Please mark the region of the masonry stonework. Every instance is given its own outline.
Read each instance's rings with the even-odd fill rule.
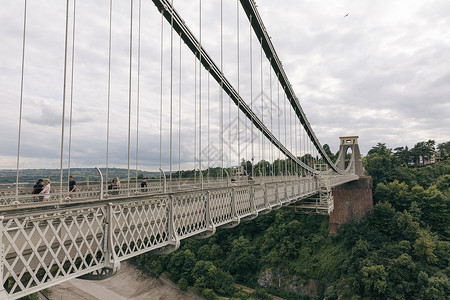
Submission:
[[[373,185],[371,176],[361,176],[359,180],[347,183],[336,187],[332,189],[332,194],[334,198],[334,210],[330,213],[329,222],[329,227],[330,233],[335,233],[341,225],[347,222],[352,218],[360,219],[373,209],[373,198],[372,189]]]

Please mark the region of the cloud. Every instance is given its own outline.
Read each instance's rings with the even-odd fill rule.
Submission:
[[[435,139],[438,143],[449,140],[450,108],[450,70],[445,62],[450,61],[450,4],[444,0],[434,0],[430,2],[401,0],[368,2],[340,1],[278,1],[258,0],[258,8],[273,43],[302,106],[320,141],[337,151],[339,136],[359,135],[363,154],[380,141],[391,147],[412,145],[421,140]],[[111,65],[109,59],[109,9],[106,3],[90,2],[77,2],[74,56],[74,67],[72,71],[72,6],[69,11],[69,26],[63,159],[66,165],[70,142],[72,164],[80,167],[105,164],[107,144],[109,149],[109,163],[115,166],[127,166],[128,152],[133,166],[138,143],[139,164],[144,169],[155,170],[160,167],[160,149],[163,169],[170,168],[170,121],[172,117],[172,166],[177,165],[179,155],[183,168],[194,168],[194,158],[199,156],[199,126],[201,113],[203,158],[207,156],[208,129],[208,102],[210,118],[209,143],[217,148],[221,145],[221,107],[224,127],[231,126],[236,133],[236,107],[232,103],[228,112],[228,97],[224,94],[222,107],[220,87],[202,67],[200,99],[200,79],[198,62],[186,46],[175,33],[171,50],[171,28],[150,1],[142,1],[141,39],[138,43],[138,5],[134,6],[131,75],[130,82],[130,14],[128,2],[113,2]],[[29,3],[27,25],[21,139],[21,167],[60,166],[63,96],[65,12],[64,3],[53,0],[42,3]],[[284,97],[278,102],[278,87],[275,74],[269,75],[269,64],[257,46],[258,42],[253,35],[251,58],[248,20],[241,9],[239,13],[239,54],[237,40],[236,2],[225,2],[221,27],[220,2],[202,1],[202,45],[248,104],[259,109],[263,92],[266,125],[283,141],[290,135],[284,132],[284,120],[290,120],[288,110],[284,111]],[[0,122],[3,143],[0,148],[0,168],[15,168],[18,135],[23,19],[23,3],[3,1],[0,6],[0,95],[3,112]],[[199,38],[199,6],[175,1],[175,7],[195,36]],[[271,125],[266,100],[272,98],[280,114],[274,114]],[[234,144],[231,161],[239,161]],[[139,95],[139,130],[137,130],[137,105]],[[71,128],[70,123],[70,100],[73,105]],[[138,74],[138,48],[141,54]],[[247,143],[242,142],[242,149],[249,149]],[[161,33],[163,37],[161,70]],[[179,116],[180,93],[182,112]],[[109,138],[108,133],[108,104],[109,108]],[[268,154],[258,153],[259,158]],[[181,135],[181,146],[177,145]]]

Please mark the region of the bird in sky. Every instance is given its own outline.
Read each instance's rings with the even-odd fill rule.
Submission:
[[[344,17],[346,17],[350,14],[348,12]]]

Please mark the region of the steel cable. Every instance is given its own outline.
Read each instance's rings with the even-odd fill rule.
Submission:
[[[16,183],[15,192],[16,197],[18,197],[18,187],[19,173],[20,155],[21,137],[22,123],[23,101],[23,97],[24,75],[25,52],[26,35],[26,31],[27,9],[27,0],[25,0],[24,3],[24,15],[22,48],[22,52],[21,75],[21,88],[20,93],[19,116],[18,135],[17,158]]]
[[[65,49],[64,60],[63,83],[63,101],[62,112],[61,131],[60,164],[60,192],[62,193],[62,189],[63,167],[63,162],[64,140],[65,118],[65,109],[66,87],[67,68],[68,36],[68,16],[69,4],[69,0],[67,0],[66,5],[66,17],[65,22],[66,20],[65,29]],[[61,195],[60,197],[62,197],[62,194]]]
[[[68,172],[67,177],[68,179],[71,173],[71,159],[72,137],[72,131],[73,109],[73,94],[74,72],[74,66],[75,48],[75,44],[76,12],[76,0],[74,0],[73,7],[73,18],[72,39],[72,50],[71,71],[71,93],[70,91],[71,96],[70,101],[70,111],[69,130],[68,163]],[[68,186],[68,191],[69,189],[69,179],[67,182]]]

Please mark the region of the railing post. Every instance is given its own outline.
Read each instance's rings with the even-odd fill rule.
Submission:
[[[4,273],[4,269],[5,257],[3,240],[3,236],[5,229],[3,224],[4,216],[0,216],[0,281],[0,299],[8,299],[8,294],[4,287],[4,281],[3,283]]]
[[[250,188],[250,202],[253,212],[254,217],[257,217],[258,215],[257,206],[256,208],[255,193],[255,189],[254,185],[251,185]]]
[[[230,183],[230,180],[228,171],[225,169],[223,169],[227,176],[227,185],[226,186],[228,187]]]
[[[172,241],[174,236],[174,229],[173,210],[173,200],[174,196],[172,195],[169,196],[168,216],[168,222],[169,220],[168,227],[168,235],[169,241]]]
[[[275,183],[275,197],[276,203],[278,203],[281,207],[282,205],[282,204],[279,197],[279,192],[278,183]]]
[[[240,217],[237,209],[236,196],[236,188],[232,188],[231,199],[231,209],[232,219],[230,223],[223,226],[223,228],[232,228],[240,224]]]
[[[232,188],[231,203],[231,210],[233,218],[235,218],[239,219],[237,211],[236,202],[236,189],[234,188]]]
[[[177,233],[175,229],[174,216],[173,210],[174,204],[174,197],[175,196],[171,195],[169,197],[165,196],[166,197],[161,197],[161,199],[169,199],[166,211],[167,213],[167,234],[168,244],[162,248],[161,249],[157,249],[152,253],[159,254],[167,254],[177,250],[179,248],[180,244],[180,240]]]
[[[201,186],[201,190],[205,189],[204,188],[203,176],[202,171],[199,170],[199,175]]]
[[[100,178],[100,191],[99,200],[102,201],[103,199],[103,178],[101,170],[97,167],[95,167],[95,168],[99,174]]]
[[[216,233],[216,228],[213,221],[211,217],[210,204],[211,196],[211,192],[209,191],[207,191],[206,196],[205,211],[206,209],[205,216],[206,220],[205,221],[207,225],[207,232],[196,237],[201,238],[206,238],[211,236]]]
[[[213,225],[211,221],[210,206],[211,192],[209,191],[207,191],[206,198],[205,208],[206,212],[206,219],[207,223],[211,223],[211,225]]]
[[[285,201],[286,203],[289,199],[288,200],[287,186],[287,182],[284,182],[284,187],[285,197]]]
[[[167,189],[166,182],[166,176],[164,171],[160,168],[158,169],[162,172],[163,176],[163,191],[165,194]]]
[[[105,235],[105,247],[104,251],[105,259],[105,267],[111,269],[114,275],[118,271],[120,267],[120,263],[112,245],[112,219],[113,211],[111,201],[106,206],[106,213],[104,233]]]
[[[273,210],[272,209],[271,205],[270,205],[267,193],[267,184],[264,183],[264,204],[265,208],[269,211]]]
[[[290,200],[294,200],[295,198],[295,187],[294,183],[291,182],[292,195],[292,199]]]

